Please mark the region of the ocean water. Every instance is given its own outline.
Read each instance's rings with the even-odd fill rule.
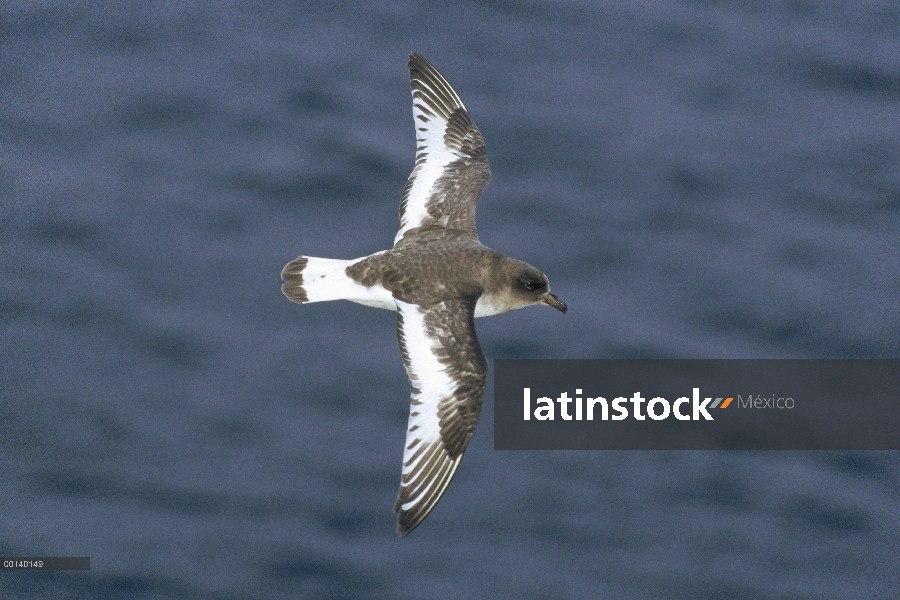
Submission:
[[[481,241],[542,268],[570,312],[533,308],[478,321],[479,335],[487,358],[900,358],[900,6],[891,1],[741,1],[568,2],[393,3],[193,2],[0,2],[0,555],[91,556],[91,572],[0,572],[0,598],[453,598],[884,599],[900,597],[900,453],[887,452],[495,452],[490,385],[481,422],[452,485],[434,512],[405,540],[396,536],[393,510],[408,409],[408,386],[396,343],[393,314],[348,303],[292,304],[280,294],[280,268],[299,253],[349,259],[389,247],[397,227],[397,206],[415,151],[406,65],[409,51],[421,52],[453,83],[485,137],[494,176],[478,210]]]

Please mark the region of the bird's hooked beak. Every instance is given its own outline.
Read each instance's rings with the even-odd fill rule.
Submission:
[[[566,313],[567,309],[566,304],[558,299],[553,293],[547,292],[541,296],[542,302],[551,306],[557,309],[563,313]]]

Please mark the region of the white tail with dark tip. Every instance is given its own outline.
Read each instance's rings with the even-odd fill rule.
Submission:
[[[347,300],[369,306],[391,310],[397,309],[392,295],[380,285],[366,287],[358,283],[348,276],[346,272],[347,268],[365,258],[346,260],[301,256],[287,264],[281,274],[283,280],[282,291],[287,298],[298,303],[306,303],[337,300]]]

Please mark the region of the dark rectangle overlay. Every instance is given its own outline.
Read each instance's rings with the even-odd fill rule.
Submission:
[[[567,449],[610,450],[900,450],[900,359],[831,359],[521,360],[497,359],[494,364],[494,447],[498,450],[538,450]]]
[[[0,557],[0,570],[90,570],[90,557]]]

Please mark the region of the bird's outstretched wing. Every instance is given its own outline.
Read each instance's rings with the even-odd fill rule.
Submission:
[[[409,59],[413,112],[417,142],[416,163],[402,194],[400,209],[400,228],[395,238],[396,246],[407,233],[419,227],[438,226],[466,231],[476,237],[475,220],[476,206],[482,192],[490,179],[490,171],[483,139],[458,95],[440,73],[421,56],[413,52]]]
[[[400,489],[395,507],[398,517],[398,533],[405,536],[424,519],[442,496],[457,468],[478,421],[487,374],[487,363],[477,339],[474,324],[474,309],[477,298],[460,298],[444,301],[425,307],[396,300],[398,308],[397,333],[402,356],[408,373],[411,390],[411,407],[403,459]]]

